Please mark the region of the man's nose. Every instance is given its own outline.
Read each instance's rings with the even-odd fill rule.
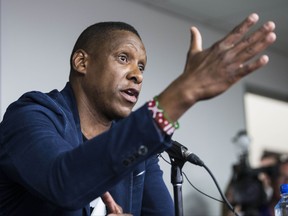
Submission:
[[[127,74],[127,78],[128,80],[132,80],[135,84],[139,84],[142,83],[143,79],[143,75],[141,70],[140,70],[138,66],[134,66],[136,67],[131,68],[130,72]]]

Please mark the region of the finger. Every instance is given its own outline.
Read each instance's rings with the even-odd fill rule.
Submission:
[[[123,211],[121,207],[122,206],[120,206],[115,202],[113,198],[109,192],[104,193],[101,197],[102,199],[102,200],[107,207],[109,211],[109,212],[118,214],[123,213]]]
[[[237,80],[243,77],[260,68],[267,64],[269,61],[269,57],[266,55],[264,55],[262,56],[256,60],[251,62],[248,64],[244,65],[240,65],[239,69],[235,71],[235,72],[237,76],[235,77]]]
[[[265,49],[270,45],[275,42],[276,38],[276,34],[273,32],[275,28],[275,24],[270,21],[265,24],[257,31],[255,32],[250,36],[238,43],[232,50],[239,51],[235,53],[240,61],[245,61],[249,60],[259,53],[260,52],[261,52]]]
[[[269,57],[266,55],[262,55],[261,57],[256,60],[257,61],[251,62],[252,63],[246,65],[246,68],[243,68],[244,70],[244,74],[248,74],[245,71],[246,69],[248,73],[249,73],[258,69],[261,67],[262,67],[268,63],[269,61]]]
[[[198,52],[202,51],[202,37],[199,31],[196,27],[191,27],[191,40],[190,51],[193,55],[194,54]]]
[[[234,46],[234,44],[238,43],[243,37],[250,29],[252,26],[256,24],[259,19],[259,17],[256,13],[252,13],[254,14],[249,15],[244,21],[237,26],[222,40],[221,40],[219,44],[220,48],[226,50]]]

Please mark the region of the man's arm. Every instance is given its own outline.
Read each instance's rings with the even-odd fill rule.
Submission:
[[[71,142],[67,140],[73,138],[78,132],[73,129],[72,123],[65,120],[66,116],[59,116],[42,106],[36,105],[24,106],[11,114],[7,114],[2,123],[5,127],[1,127],[1,134],[5,134],[1,143],[0,161],[1,167],[10,179],[21,185],[30,193],[36,195],[42,199],[53,203],[62,208],[74,210],[82,208],[89,202],[107,191],[132,171],[137,165],[156,153],[162,151],[170,145],[169,141],[162,140],[151,119],[151,117],[146,107],[142,107],[132,115],[117,124],[108,131],[82,144],[75,141]]]

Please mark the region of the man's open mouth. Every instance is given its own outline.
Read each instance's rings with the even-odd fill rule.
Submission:
[[[132,103],[136,103],[139,95],[139,91],[135,89],[131,88],[127,89],[124,90],[120,92],[122,93],[122,94],[125,99],[126,100]]]

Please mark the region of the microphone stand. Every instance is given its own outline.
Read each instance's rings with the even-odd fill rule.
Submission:
[[[172,146],[166,150],[170,158],[171,162],[171,182],[173,185],[174,192],[175,214],[177,216],[183,216],[183,211],[182,188],[183,178],[182,173],[182,169],[186,161],[188,161],[193,164],[196,165],[203,167],[206,169],[214,181],[219,191],[222,198],[225,202],[230,210],[236,215],[234,216],[238,216],[238,215],[234,208],[229,202],[225,196],[222,192],[215,178],[211,172],[201,159],[196,155],[190,152],[189,152],[187,148],[176,141],[172,141]]]
[[[176,158],[169,154],[169,155],[171,162],[172,167],[171,168],[171,182],[173,186],[174,196],[175,214],[175,216],[183,216],[183,208],[182,189],[183,177],[182,172],[182,168],[185,162],[183,160]]]
[[[174,194],[175,216],[183,216],[183,209],[182,190],[183,177],[182,174],[182,169],[186,161],[188,161],[196,165],[203,166],[204,164],[198,157],[190,152],[189,152],[187,148],[176,141],[172,141],[172,147],[168,148],[166,151],[168,154],[170,158],[171,164],[171,182],[173,186],[174,192]]]

